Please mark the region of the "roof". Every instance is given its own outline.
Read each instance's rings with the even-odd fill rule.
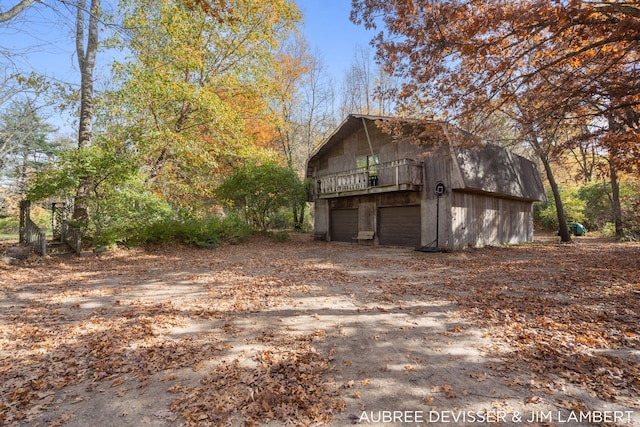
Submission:
[[[349,114],[342,122],[313,152],[307,161],[307,164],[316,157],[325,153],[331,149],[336,144],[354,131],[362,126],[362,121],[365,120],[372,122],[383,121],[391,122],[396,121],[400,124],[404,124],[408,125],[415,124],[429,124],[437,126],[439,131],[447,135],[450,125],[446,122],[442,121],[394,117],[390,116],[357,114]]]
[[[393,117],[373,115],[349,114],[342,122],[314,151],[310,156],[309,160],[327,151],[336,143],[362,125],[362,119],[373,121],[384,120],[388,121],[393,119]]]
[[[307,176],[309,176],[309,165],[314,159],[327,153],[332,147],[363,126],[363,120],[373,122],[386,121],[395,127],[403,126],[402,131],[393,132],[398,135],[413,137],[422,142],[431,140],[448,142],[453,148],[451,160],[457,179],[452,184],[455,189],[467,191],[497,194],[514,198],[532,200],[545,200],[544,188],[534,163],[503,148],[488,144],[472,147],[467,144],[452,140],[457,134],[464,139],[471,138],[470,134],[455,127],[444,121],[412,119],[373,115],[350,114],[343,121],[314,151],[307,161]]]

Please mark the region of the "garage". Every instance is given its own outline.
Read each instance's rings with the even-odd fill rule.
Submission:
[[[379,244],[383,245],[404,246],[408,246],[417,247],[421,245],[421,223],[420,206],[398,206],[396,207],[387,207],[379,208],[378,215],[378,232]]]
[[[330,235],[332,241],[351,242],[353,237],[356,237],[358,233],[358,209],[333,209],[330,214]]]

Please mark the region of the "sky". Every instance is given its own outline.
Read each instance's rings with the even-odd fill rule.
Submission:
[[[76,71],[73,41],[73,24],[66,16],[74,16],[69,13],[55,15],[49,8],[37,4],[9,23],[0,24],[0,49],[9,48],[14,52],[23,52],[22,56],[14,59],[18,65],[30,67],[40,72],[57,77],[63,80]],[[340,79],[351,64],[355,47],[368,47],[374,32],[366,30],[363,26],[358,26],[349,21],[351,6],[350,0],[295,0],[303,14],[302,28],[312,52],[319,57],[335,79]],[[12,0],[0,0],[0,9],[5,9],[15,2]]]
[[[362,26],[355,25],[349,19],[351,0],[297,0],[298,7],[302,11],[304,19],[303,30],[312,52],[317,54],[328,69],[334,80],[340,80],[353,61],[354,49],[362,47],[370,47],[369,43],[376,32],[367,30]]]
[[[64,82],[79,82],[79,76],[73,36],[74,27],[73,12],[65,11],[58,13],[45,6],[36,4],[8,23],[0,24],[0,61],[4,62],[9,59],[14,63],[14,69],[33,71]],[[349,19],[351,0],[295,0],[303,15],[301,26],[312,54],[319,59],[335,82],[340,82],[353,61],[355,49],[367,48],[374,33],[352,23]],[[99,53],[96,71],[97,86],[102,76],[105,80],[109,71],[108,61]],[[0,9],[4,10],[15,3],[15,0],[0,0]],[[102,4],[106,7],[115,4],[115,0],[107,0]],[[3,77],[10,69],[0,70],[0,82]],[[4,55],[7,49],[12,55]]]

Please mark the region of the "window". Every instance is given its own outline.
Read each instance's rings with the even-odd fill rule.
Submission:
[[[379,154],[372,154],[374,155],[369,155],[357,157],[356,162],[357,162],[356,167],[359,169],[365,169],[368,173],[368,186],[378,186],[378,165],[380,165]]]

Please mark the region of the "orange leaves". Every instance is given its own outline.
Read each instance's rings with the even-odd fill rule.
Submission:
[[[335,415],[347,406],[372,408],[383,392],[397,391],[436,411],[485,404],[484,396],[504,394],[496,388],[506,383],[513,401],[547,411],[545,404],[565,409],[582,407],[570,397],[576,390],[632,408],[640,394],[640,366],[634,358],[639,345],[640,301],[638,243],[615,244],[588,237],[571,245],[547,243],[440,254],[418,254],[399,249],[333,245],[322,242],[302,242],[302,237],[285,245],[261,241],[204,251],[183,247],[112,251],[100,258],[47,259],[41,264],[13,266],[2,270],[0,325],[0,425],[44,424],[44,414],[53,421],[84,406],[94,409],[96,396],[106,396],[128,402],[162,402],[145,414],[151,418],[189,425],[262,424],[275,420],[276,424],[309,425],[320,423],[343,425],[349,415]],[[130,406],[113,411],[129,425],[145,425]],[[473,355],[480,345],[486,357]],[[72,422],[83,423],[80,412]]]
[[[251,425],[277,419],[297,425],[307,425],[330,422],[332,412],[343,410],[345,405],[335,389],[323,381],[322,377],[330,369],[327,361],[314,351],[308,344],[309,337],[301,337],[294,342],[285,338],[287,350],[267,350],[258,354],[254,361],[259,365],[254,370],[242,365],[237,360],[230,363],[224,362],[216,367],[204,380],[202,386],[184,391],[185,395],[171,403],[171,410],[180,411],[187,420],[187,425],[198,425],[205,421],[223,424],[242,417],[247,425]]]
[[[372,26],[383,20],[387,30],[374,39],[378,60],[413,89],[401,92],[398,100],[410,106],[420,102],[423,111],[455,111],[460,120],[477,120],[479,110],[490,112],[510,110],[521,104],[528,90],[541,105],[546,105],[545,111],[534,111],[537,121],[543,121],[551,109],[558,114],[576,115],[576,111],[588,104],[590,117],[605,117],[619,112],[618,101],[625,98],[625,114],[637,109],[640,98],[640,87],[637,69],[639,59],[637,41],[640,37],[640,10],[635,6],[593,2],[505,1],[485,0],[469,2],[430,1],[428,7],[406,8],[404,0],[355,0],[353,4],[352,21]]]

